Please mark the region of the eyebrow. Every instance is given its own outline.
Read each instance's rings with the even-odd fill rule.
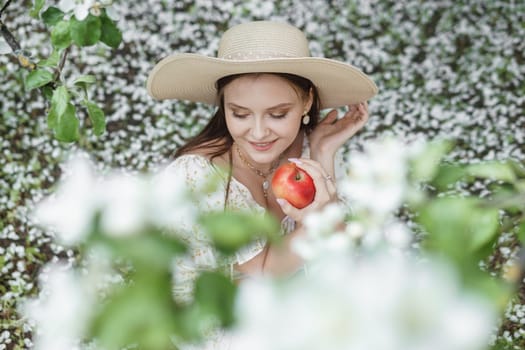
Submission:
[[[280,108],[289,107],[293,105],[293,103],[285,102],[286,103],[281,103],[271,107],[267,108],[267,110],[272,110]],[[234,108],[250,110],[249,109],[248,107],[241,106],[231,102],[226,105],[230,108]]]

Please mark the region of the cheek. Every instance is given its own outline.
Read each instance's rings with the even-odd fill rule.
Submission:
[[[293,137],[293,138],[298,134],[300,127],[300,119],[294,118],[289,118],[291,119],[284,120],[274,124],[273,130],[278,134],[284,137]]]
[[[230,134],[230,135],[234,136],[239,135],[243,133],[245,128],[243,125],[243,123],[238,120],[234,119],[236,118],[226,116],[225,121],[226,121],[226,125]]]

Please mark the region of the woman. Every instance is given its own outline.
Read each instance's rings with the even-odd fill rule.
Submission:
[[[336,151],[366,123],[368,116],[366,101],[378,92],[375,84],[356,68],[348,64],[323,58],[310,57],[307,41],[303,33],[294,27],[283,23],[260,21],[238,25],[225,32],[219,44],[218,57],[207,57],[189,53],[170,56],[160,61],[152,71],[148,79],[148,92],[156,99],[178,99],[215,104],[219,107],[204,130],[178,151],[170,169],[185,178],[188,186],[196,190],[203,181],[217,174],[217,168],[230,169],[231,174],[217,192],[205,195],[199,203],[199,210],[219,210],[225,207],[232,209],[271,213],[283,223],[286,244],[275,246],[259,241],[239,252],[232,266],[237,272],[247,275],[262,273],[276,275],[291,274],[301,267],[301,259],[292,251],[290,241],[304,234],[301,223],[306,213],[318,210],[336,199],[334,159]],[[294,161],[313,178],[316,189],[314,201],[304,209],[297,209],[283,199],[275,197],[269,185],[273,173],[278,166],[290,160]],[[189,298],[192,280],[198,269],[214,267],[217,262],[204,233],[194,224],[180,222],[192,253],[191,258],[177,265],[177,296],[183,300]],[[335,109],[319,122],[320,108],[334,108],[348,105],[348,111],[339,119]]]

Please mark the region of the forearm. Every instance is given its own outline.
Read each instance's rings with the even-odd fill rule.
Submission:
[[[244,275],[259,275],[261,274],[273,276],[284,276],[293,274],[301,268],[304,263],[303,259],[292,250],[292,240],[304,234],[304,228],[300,227],[289,234],[285,236],[280,242],[267,245],[263,251],[249,261],[241,265],[236,266],[237,271],[238,271]]]
[[[311,150],[310,157],[311,159],[316,161],[320,163],[323,168],[328,174],[334,178],[335,178],[335,152],[330,152],[321,150],[320,148],[319,150]]]

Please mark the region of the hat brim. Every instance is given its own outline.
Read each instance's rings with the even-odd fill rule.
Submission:
[[[290,73],[309,79],[318,89],[322,109],[327,108],[335,108],[368,100],[376,94],[378,90],[374,82],[366,75],[357,68],[349,64],[330,59],[314,57],[294,58],[274,58],[268,59],[235,61],[194,54],[187,53],[169,56],[159,61],[150,73],[147,83],[148,93],[154,98],[159,100],[170,99],[178,99],[211,104],[216,104],[216,81],[225,76],[246,73]]]

